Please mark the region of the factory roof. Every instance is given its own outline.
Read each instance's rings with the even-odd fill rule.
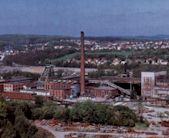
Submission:
[[[92,86],[87,86],[87,88],[91,89],[104,90],[114,90],[117,89],[112,87],[106,86],[98,86],[100,87]]]

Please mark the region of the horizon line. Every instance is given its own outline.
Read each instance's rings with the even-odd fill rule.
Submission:
[[[125,38],[129,38],[144,37],[168,37],[169,39],[169,34],[157,34],[155,35],[85,35],[85,37],[90,37],[88,38],[93,37],[109,37],[114,38],[112,37]],[[53,34],[42,34],[38,33],[40,34],[36,33],[4,33],[0,34],[0,36],[7,35],[24,35],[22,36],[26,35],[31,36],[31,35],[36,36],[50,36],[65,37],[73,37],[75,38],[80,37],[80,33],[79,31],[79,36],[73,35],[67,35]]]

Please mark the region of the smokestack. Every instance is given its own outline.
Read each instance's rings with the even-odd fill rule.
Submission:
[[[85,93],[85,59],[84,44],[84,32],[81,32],[81,58],[80,73],[80,95],[84,95]]]

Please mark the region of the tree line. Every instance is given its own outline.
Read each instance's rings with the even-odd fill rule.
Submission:
[[[111,106],[109,105],[96,103],[89,100],[88,101],[80,102],[75,103],[71,108],[68,108],[57,106],[55,103],[51,102],[44,103],[42,99],[39,97],[35,102],[38,107],[36,108],[32,108],[31,117],[33,119],[48,119],[55,118],[59,120],[63,121],[67,123],[75,122],[92,123],[105,125],[124,126],[128,126],[132,127],[136,125],[134,124],[139,121],[136,114],[130,109],[128,107],[122,106]]]
[[[71,108],[67,108],[65,107],[59,106],[55,103],[52,101],[44,101],[43,97],[39,96],[36,96],[35,101],[34,103],[30,102],[20,101],[5,101],[1,96],[0,99],[0,137],[7,138],[39,138],[44,137],[37,133],[38,129],[33,125],[31,124],[30,120],[43,119],[50,119],[54,118],[63,122],[67,123],[78,122],[85,123],[106,125],[123,126],[134,127],[137,122],[138,124],[139,120],[137,116],[132,110],[127,107],[123,106],[114,106],[103,104],[93,102],[89,100],[88,101],[80,102],[75,103]]]

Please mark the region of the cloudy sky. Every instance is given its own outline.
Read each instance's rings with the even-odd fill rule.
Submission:
[[[158,35],[160,34],[169,35],[169,0],[0,0],[0,34],[13,34],[17,33],[22,34],[40,34],[61,35],[78,36],[80,31],[83,30],[87,35],[94,36],[124,36],[147,35]]]

